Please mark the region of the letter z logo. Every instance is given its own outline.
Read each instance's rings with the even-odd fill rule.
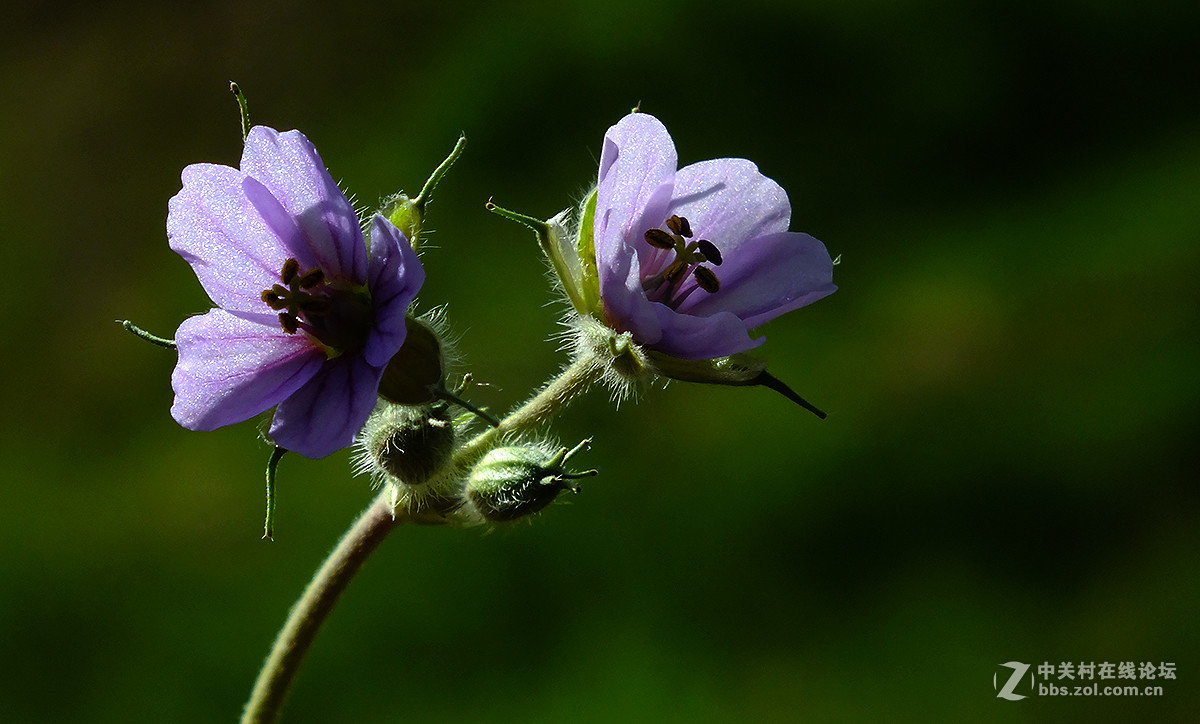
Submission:
[[[1005,667],[1011,668],[1013,672],[1008,679],[1003,688],[999,690],[997,697],[1012,701],[1017,701],[1027,697],[1024,695],[1014,693],[1016,687],[1030,667],[1030,665],[1015,661],[1011,661],[1001,665]],[[997,676],[994,672],[993,681],[994,689],[999,688]]]

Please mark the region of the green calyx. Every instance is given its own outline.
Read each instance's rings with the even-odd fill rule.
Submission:
[[[387,365],[380,382],[378,395],[386,401],[402,405],[419,405],[431,403],[440,398],[439,389],[444,387],[445,357],[440,339],[431,326],[409,315],[406,319],[407,334],[403,345]]]
[[[234,95],[239,107],[241,125],[242,139],[244,143],[251,129],[251,125],[248,108],[248,102],[238,83],[230,81],[230,91]]]
[[[578,235],[575,246],[580,266],[579,286],[583,307],[579,312],[599,317],[602,310],[599,293],[599,285],[594,242],[594,223],[597,201],[597,193],[594,189],[587,197],[582,206]]]
[[[416,197],[411,198],[402,192],[395,194],[384,201],[377,212],[384,216],[406,236],[415,251],[423,244],[422,232],[424,227],[425,211],[438,184],[462,154],[466,145],[466,136],[460,136],[456,144],[449,155],[431,174]]]
[[[730,386],[764,386],[779,393],[824,420],[826,414],[799,395],[786,384],[766,371],[767,360],[744,353],[711,359],[692,360],[679,358],[642,346],[635,341],[630,333],[613,330],[597,319],[581,315],[572,321],[572,350],[574,357],[599,370],[598,377],[611,387],[618,400],[632,395],[638,385],[651,382],[657,377],[689,382]]]
[[[714,359],[700,360],[690,360],[677,358],[654,350],[647,350],[647,357],[657,373],[676,380],[701,383],[739,386],[757,384],[754,380],[765,371],[767,364],[765,360],[743,353]]]
[[[733,386],[764,386],[777,392],[824,420],[826,414],[799,395],[786,384],[766,371],[767,361],[744,353],[708,360],[683,360],[650,349],[646,354],[657,373],[669,378],[683,381]]]
[[[431,324],[408,315],[406,321],[407,334],[404,343],[385,368],[379,384],[378,395],[383,401],[398,405],[417,406],[430,404],[439,401],[456,404],[483,420],[492,427],[498,426],[498,420],[484,409],[461,397],[463,389],[451,390],[445,386],[446,352],[440,336]],[[464,381],[464,389],[469,376]]]
[[[380,206],[379,213],[383,215],[398,229],[403,233],[415,250],[419,247],[421,239],[420,233],[423,227],[423,210],[417,207],[416,201],[401,192],[390,197]]]

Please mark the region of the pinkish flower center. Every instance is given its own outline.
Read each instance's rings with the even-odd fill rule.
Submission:
[[[721,254],[713,243],[704,239],[689,241],[694,234],[686,217],[674,215],[663,223],[670,231],[654,228],[645,231],[645,241],[657,250],[643,267],[643,275],[654,269],[660,270],[642,278],[642,288],[650,301],[660,302],[675,310],[689,296],[699,288],[711,294],[719,290],[720,284],[716,274],[703,261],[718,267],[722,262]]]
[[[284,331],[292,335],[302,330],[336,355],[351,349],[361,349],[365,344],[371,328],[371,302],[369,294],[364,289],[328,280],[320,267],[301,274],[298,260],[290,258],[285,261],[280,274],[281,283],[263,291],[261,296],[264,303],[278,314],[279,321]]]

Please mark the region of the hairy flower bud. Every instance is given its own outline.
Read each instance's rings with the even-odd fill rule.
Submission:
[[[381,405],[371,417],[358,438],[357,468],[360,473],[369,472],[377,482],[392,488],[395,505],[411,512],[426,511],[445,512],[458,505],[457,496],[447,489],[457,480],[450,472],[453,468],[451,460],[456,440],[456,432],[446,403],[422,406]]]
[[[578,493],[578,486],[569,481],[598,474],[595,469],[576,473],[567,471],[562,467],[572,456],[589,446],[590,441],[586,440],[571,449],[561,448],[556,451],[545,444],[524,444],[501,447],[488,452],[470,472],[466,489],[466,497],[471,507],[484,519],[490,522],[508,522],[536,513],[554,501],[562,490],[569,489]]]

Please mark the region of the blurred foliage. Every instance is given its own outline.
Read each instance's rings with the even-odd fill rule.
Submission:
[[[830,413],[822,423],[766,391],[671,384],[615,411],[600,390],[564,414],[554,432],[568,442],[592,434],[600,477],[532,523],[492,532],[402,528],[383,546],[345,596],[303,669],[284,721],[722,721],[867,720],[1191,721],[1200,703],[1200,535],[1194,439],[1200,398],[1200,203],[1200,96],[1196,89],[1200,4],[1178,1],[655,2],[204,2],[26,3],[0,10],[0,224],[11,295],[0,328],[7,346],[0,426],[5,475],[0,522],[0,719],[6,722],[231,721],[237,714],[278,625],[318,562],[372,493],[341,455],[281,465],[276,544],[259,542],[266,450],[252,422],[204,435],[180,430],[169,417],[171,354],[132,339],[110,320],[127,317],[161,333],[209,305],[188,267],[167,249],[162,224],[185,164],[237,161],[241,137],[229,79],[246,90],[255,122],[306,131],[335,175],[365,204],[420,183],[464,130],[471,145],[432,203],[424,308],[445,304],[483,403],[503,410],[557,369],[556,317],[532,235],[483,212],[486,199],[545,218],[572,203],[593,179],[603,131],[637,102],[671,128],[684,163],[720,156],[748,157],[791,192],[794,229],[812,232],[842,257],[838,294],[767,326],[772,370]],[[1161,699],[997,700],[990,680],[1005,661],[1175,661],[1178,673]]]

